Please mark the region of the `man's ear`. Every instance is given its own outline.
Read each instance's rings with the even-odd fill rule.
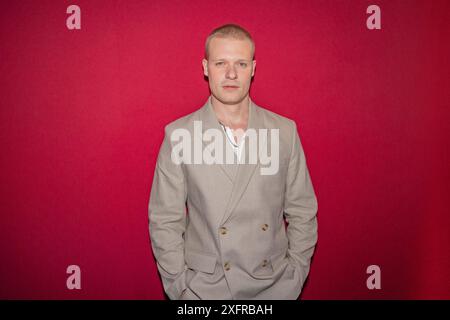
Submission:
[[[204,76],[208,77],[208,71],[207,67],[208,61],[205,59],[203,59],[202,62],[204,74]]]
[[[253,65],[252,74],[251,76],[253,77],[255,72],[256,64],[256,60],[254,60],[252,61]]]

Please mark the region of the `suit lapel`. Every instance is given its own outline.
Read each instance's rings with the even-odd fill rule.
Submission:
[[[256,163],[254,164],[249,163],[249,142],[247,134],[244,148],[245,152],[242,156],[241,163],[229,164],[224,163],[218,165],[223,172],[233,184],[231,193],[221,221],[221,225],[229,219],[242,196],[246,190],[248,185],[260,162],[258,156]],[[216,116],[211,103],[211,95],[208,100],[201,110],[198,120],[202,121],[203,131],[212,128],[218,129],[223,135],[223,140],[226,148],[229,148],[234,156],[234,152],[226,139],[225,134]],[[249,98],[249,117],[247,129],[254,129],[258,138],[257,142],[260,143],[258,133],[258,129],[263,129],[265,126],[262,116],[257,105]],[[203,143],[203,147],[206,147],[207,142],[202,139]],[[265,135],[261,138],[266,139]]]
[[[251,179],[259,165],[259,157],[255,164],[249,163],[249,142],[247,134],[244,148],[245,152],[242,156],[241,163],[237,164],[237,172],[234,181],[229,201],[221,222],[221,225],[227,221],[231,216],[245,191]],[[264,128],[264,123],[257,106],[250,99],[248,129],[253,129],[258,136],[258,129]]]
[[[224,150],[224,157],[227,151],[234,156],[234,152],[228,142],[221,126],[216,116],[213,108],[211,102],[211,95],[208,100],[201,110],[198,121],[199,119],[202,124],[202,131],[206,131],[208,129],[217,129],[222,135],[222,140],[224,143],[224,148],[227,148],[229,150]],[[237,164],[230,164],[225,163],[221,164],[218,164],[219,167],[232,183],[236,176],[237,168]],[[198,137],[203,141],[203,150],[207,146],[208,142],[204,142],[202,137]]]

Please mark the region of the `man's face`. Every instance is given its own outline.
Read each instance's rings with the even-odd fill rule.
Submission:
[[[208,60],[203,59],[203,63],[204,75],[208,77],[209,84],[212,95],[223,104],[239,104],[248,94],[251,81],[255,71],[256,61],[252,59],[252,44],[248,39],[242,40],[227,38],[213,38],[209,44],[209,55]]]

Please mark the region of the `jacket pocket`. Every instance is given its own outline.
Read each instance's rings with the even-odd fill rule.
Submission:
[[[189,288],[186,288],[182,293],[180,296],[178,300],[200,300],[198,296],[192,292]]]
[[[185,250],[185,258],[186,264],[188,268],[203,272],[210,274],[214,273],[216,265],[217,260],[216,256],[209,254],[201,253],[189,250]]]

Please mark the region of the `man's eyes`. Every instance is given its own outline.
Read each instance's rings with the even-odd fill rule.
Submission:
[[[239,65],[239,66],[244,68],[248,66],[248,64],[244,62],[240,62]],[[224,64],[224,62],[216,62],[215,65],[218,66],[223,66]]]

